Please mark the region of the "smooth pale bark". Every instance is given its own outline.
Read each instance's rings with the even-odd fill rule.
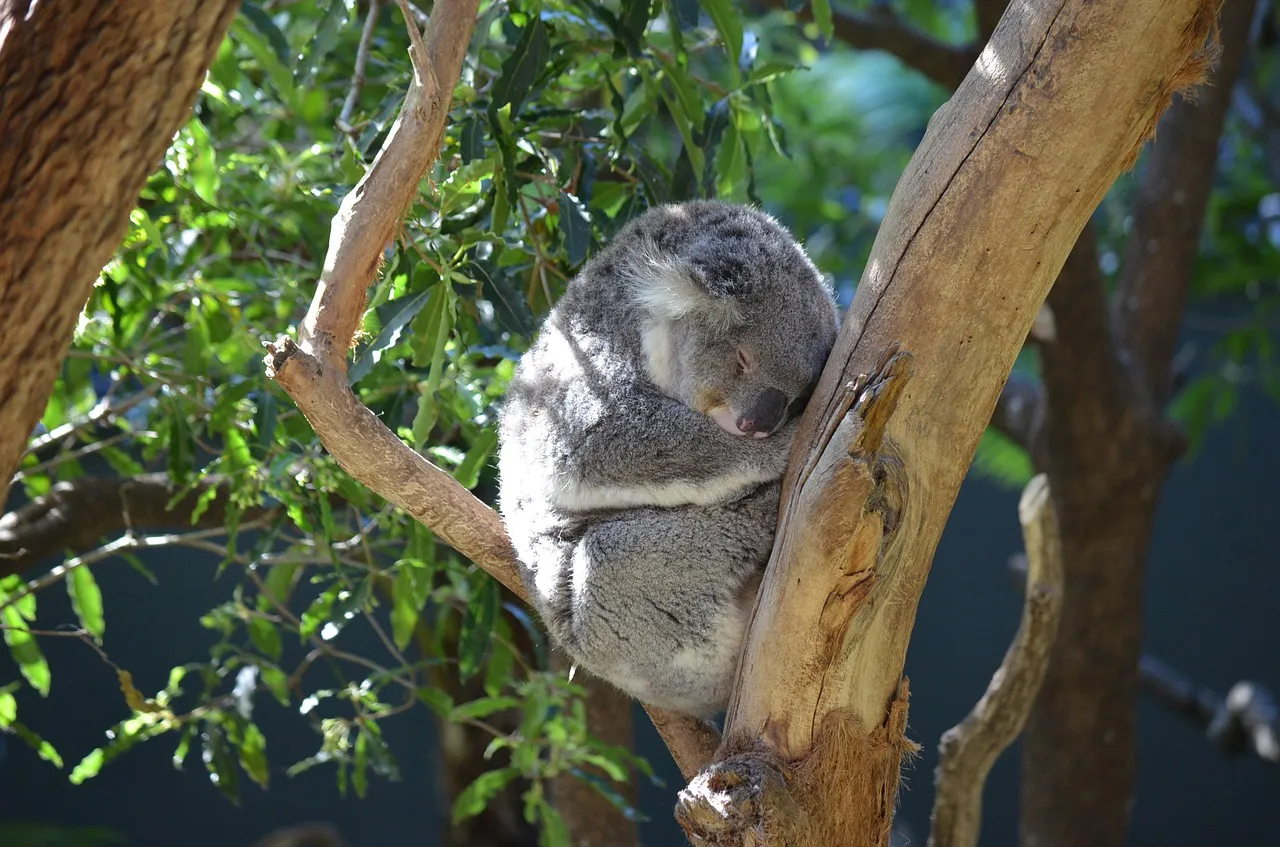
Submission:
[[[232,0],[41,0],[37,3],[0,0],[0,227],[0,504],[5,501],[11,476],[44,409],[80,313],[99,274],[124,236],[132,207],[148,175],[156,169],[175,132],[189,116],[200,85],[239,3]]]
[[[1052,283],[1086,221],[1119,173],[1131,163],[1175,91],[1202,78],[1216,5],[1202,0],[1034,0],[1013,5],[952,100],[938,111],[895,193],[853,304],[796,442],[777,544],[760,593],[731,704],[721,761],[683,793],[679,812],[696,844],[861,844],[886,842],[905,744],[905,692],[901,674],[918,602],[939,536],[1010,368]],[[847,418],[829,445],[824,440],[841,418],[845,382],[872,367],[895,343],[913,356],[913,375],[884,426],[884,449],[858,446],[868,425]],[[820,467],[797,484],[814,447],[823,451]]]

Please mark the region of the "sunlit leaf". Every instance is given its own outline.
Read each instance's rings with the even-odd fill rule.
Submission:
[[[70,569],[65,580],[72,606],[83,628],[93,635],[95,639],[101,642],[105,629],[105,624],[101,591],[89,567],[83,565]]]

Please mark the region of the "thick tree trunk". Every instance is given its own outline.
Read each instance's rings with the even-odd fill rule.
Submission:
[[[0,0],[0,247],[0,500],[3,504],[11,475],[44,408],[77,320],[98,275],[123,237],[134,201],[176,131],[188,117],[200,85],[239,3],[234,0],[175,0],[158,4],[149,0]]]
[[[1145,562],[1160,491],[1182,446],[1181,437],[1162,416],[1172,383],[1170,370],[1231,89],[1246,50],[1255,1],[1228,0],[1221,13],[1222,60],[1195,103],[1180,101],[1166,114],[1146,166],[1120,288],[1112,309],[1107,301],[1092,232],[1084,231],[1048,298],[1056,322],[1056,339],[1041,346],[1044,382],[1043,442],[1028,445],[1049,474],[1061,526],[1066,587],[1061,624],[1047,674],[1024,733],[1021,788],[1021,840],[1025,847],[1123,847],[1128,829],[1136,767],[1134,713],[1138,686]]]

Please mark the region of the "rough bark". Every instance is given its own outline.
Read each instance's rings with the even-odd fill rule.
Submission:
[[[1173,345],[1186,296],[1224,116],[1246,43],[1254,6],[1253,0],[1229,0],[1221,14],[1223,57],[1210,86],[1200,90],[1197,105],[1181,100],[1165,116],[1143,174],[1143,185],[1114,310],[1109,315],[1092,238],[1081,239],[1049,298],[1057,323],[1056,341],[1042,346],[1045,441],[1032,455],[1043,456],[1052,484],[1062,530],[1066,591],[1061,628],[1046,678],[1025,731],[1021,791],[1021,839],[1028,847],[1064,847],[1081,844],[1118,847],[1124,843],[1129,821],[1135,766],[1134,712],[1138,683],[1145,559],[1159,494],[1182,445],[1178,432],[1162,417],[1169,384]]]
[[[683,793],[680,813],[695,844],[885,844],[899,774],[906,695],[901,672],[918,600],[939,535],[1010,368],[1048,290],[1091,212],[1146,138],[1177,88],[1196,80],[1203,70],[1215,9],[1204,0],[1133,0],[1103,4],[1047,0],[1022,4],[1005,17],[955,96],[934,117],[891,202],[849,314],[804,421],[788,476],[778,540],[760,592],[728,716],[722,758]],[[915,357],[915,373],[883,427],[885,452],[860,445],[870,425],[846,416],[844,384],[857,373],[877,373],[872,364],[896,343]],[[843,515],[823,497],[842,496]],[[817,470],[797,458],[818,453]]]
[[[176,131],[188,117],[205,73],[239,4],[233,0],[179,0],[159,4],[145,0],[44,0],[34,3],[0,0],[0,198],[0,339],[0,503],[4,503],[12,473],[45,406],[83,306],[98,275],[123,237],[134,201]]]

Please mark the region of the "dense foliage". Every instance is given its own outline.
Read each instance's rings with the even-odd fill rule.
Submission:
[[[382,723],[414,707],[493,732],[494,769],[457,797],[454,815],[470,815],[516,778],[527,779],[526,815],[542,825],[547,843],[564,843],[561,822],[545,798],[547,779],[586,768],[620,781],[645,764],[587,734],[577,685],[546,670],[545,646],[534,621],[489,578],[349,479],[327,456],[290,400],[262,375],[262,343],[296,326],[311,299],[336,205],[372,159],[396,114],[408,80],[407,33],[395,4],[380,4],[368,44],[361,46],[363,5],[337,0],[246,4],[209,75],[198,104],[138,202],[127,238],[94,290],[50,403],[17,478],[29,499],[105,466],[123,479],[163,472],[189,508],[172,534],[127,525],[51,574],[10,575],[0,582],[0,617],[21,676],[0,688],[0,722],[62,768],[55,727],[40,725],[38,704],[55,680],[36,634],[40,592],[66,585],[85,637],[110,662],[109,619],[123,598],[103,596],[92,574],[145,547],[214,549],[224,560],[217,584],[226,598],[199,621],[218,639],[209,656],[192,656],[159,691],[139,691],[125,667],[116,668],[130,716],[109,729],[105,745],[66,765],[73,783],[88,778],[139,742],[174,744],[176,766],[197,755],[215,787],[235,799],[245,779],[268,784],[267,740],[252,718],[254,698],[271,697],[294,709],[317,731],[317,753],[292,768],[332,767],[340,790],[364,795],[372,775],[395,778],[396,756],[383,739]],[[550,0],[483,3],[442,154],[384,262],[349,375],[360,398],[402,436],[484,499],[493,499],[494,415],[515,361],[577,267],[629,219],[652,204],[699,195],[762,203],[793,227],[848,299],[902,166],[946,93],[881,55],[819,50],[831,10],[814,3],[820,25],[798,27],[785,9],[745,19],[729,0]],[[1179,413],[1198,432],[1230,415],[1235,384],[1250,378],[1280,394],[1274,351],[1280,214],[1277,173],[1258,134],[1277,131],[1243,113],[1232,118],[1196,282],[1200,307],[1229,325],[1179,400]],[[967,8],[913,2],[902,7],[916,24],[948,39],[973,36]],[[1016,446],[990,435],[977,467],[1009,482],[1025,477],[1028,464]],[[1124,231],[1130,181],[1123,182],[1100,212],[1109,275]],[[343,634],[356,627],[373,629],[384,649],[377,655],[345,651]],[[1251,69],[1254,96],[1273,110],[1274,61]],[[514,709],[519,730],[502,732],[487,719]],[[226,525],[201,526],[206,509],[225,509]],[[591,777],[600,790],[623,803],[607,780]]]

